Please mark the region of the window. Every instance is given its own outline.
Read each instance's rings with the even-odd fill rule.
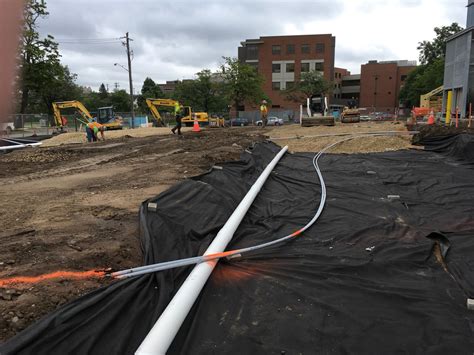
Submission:
[[[253,60],[258,59],[258,46],[256,45],[247,45],[246,49],[247,55],[246,59],[250,59]]]
[[[335,73],[335,79],[339,78],[338,77],[338,73]]]
[[[272,64],[272,73],[280,73],[281,71],[281,64]]]
[[[389,80],[392,80],[392,76],[389,76]]]
[[[290,89],[294,87],[294,81],[287,81],[286,84],[286,89]]]
[[[287,54],[294,54],[295,52],[295,45],[293,44],[288,44],[287,47]]]
[[[294,73],[294,63],[286,63],[286,72],[289,73]]]
[[[323,43],[317,43],[316,46],[316,53],[324,53],[325,51],[325,44]]]
[[[280,90],[280,82],[272,82],[272,90],[276,91]]]
[[[272,108],[280,108],[280,105],[272,105]]]
[[[405,81],[407,77],[407,75],[401,75],[401,81]]]
[[[279,45],[272,45],[272,53],[273,55],[277,55],[281,54],[281,46]]]
[[[301,72],[309,72],[310,70],[310,64],[308,63],[301,63]]]
[[[302,44],[301,47],[301,53],[305,54],[310,53],[310,45],[308,44]]]
[[[315,70],[318,71],[324,71],[324,64],[321,62],[317,62],[319,63],[315,63]]]

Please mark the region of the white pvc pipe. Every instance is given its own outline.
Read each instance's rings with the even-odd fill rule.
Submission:
[[[162,314],[135,353],[137,355],[164,355],[168,349],[182,324],[217,263],[219,259],[216,259],[196,265]],[[240,223],[270,174],[278,162],[288,149],[286,145],[274,158],[265,169],[232,214],[215,238],[204,254],[205,255],[223,252],[233,236]]]

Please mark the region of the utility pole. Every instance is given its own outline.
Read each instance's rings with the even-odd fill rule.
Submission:
[[[129,84],[130,88],[131,106],[131,123],[132,129],[135,128],[134,121],[135,116],[134,111],[134,103],[133,86],[132,77],[131,60],[130,47],[129,43],[130,39],[129,37],[129,33],[127,31],[126,36],[126,46],[128,61]]]

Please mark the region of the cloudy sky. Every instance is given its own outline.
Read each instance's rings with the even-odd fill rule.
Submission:
[[[68,65],[74,73],[78,74],[78,84],[96,89],[103,81],[111,90],[117,82],[121,88],[128,88],[128,73],[113,63],[119,63],[126,66],[126,52],[119,39],[128,31],[133,39],[132,46],[134,57],[132,65],[135,90],[140,90],[143,80],[148,76],[157,82],[194,77],[195,73],[205,68],[213,70],[218,68],[223,56],[237,56],[237,48],[242,40],[264,36],[330,33],[336,36],[336,66],[346,68],[355,73],[360,73],[360,65],[370,60],[418,59],[417,42],[434,38],[433,28],[457,22],[465,27],[467,0],[296,0],[292,1],[268,0],[180,0],[174,1],[152,0],[47,0],[50,16],[40,22],[40,31],[54,36],[59,42],[63,63]]]

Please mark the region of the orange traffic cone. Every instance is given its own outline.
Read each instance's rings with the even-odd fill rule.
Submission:
[[[428,120],[428,125],[432,125],[435,124],[434,114],[433,110],[431,110]]]
[[[196,116],[194,116],[194,122],[192,131],[195,132],[200,132],[201,130],[198,122]]]

